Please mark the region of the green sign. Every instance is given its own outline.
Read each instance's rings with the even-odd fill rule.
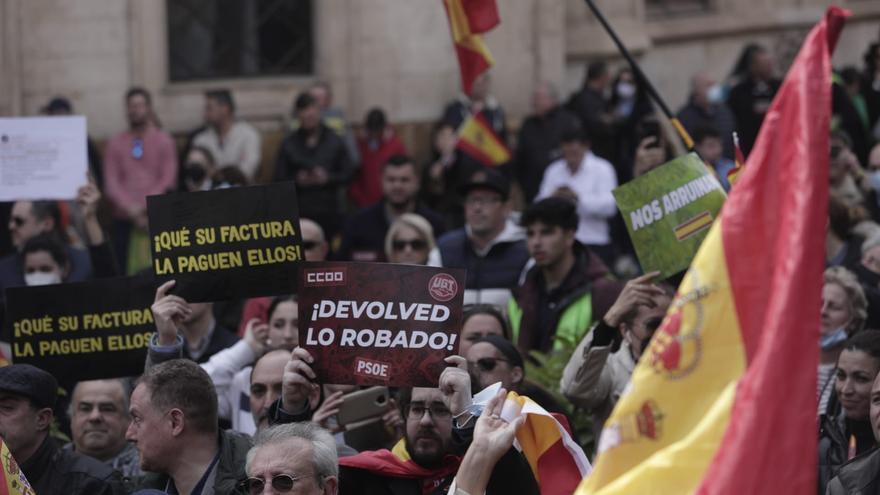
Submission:
[[[677,158],[617,188],[613,192],[618,207],[622,214],[644,272],[660,271],[663,279],[684,270],[689,266],[699,247],[726,199],[726,194],[715,176],[694,152]]]

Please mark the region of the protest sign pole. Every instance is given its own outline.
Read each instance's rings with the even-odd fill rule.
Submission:
[[[610,36],[620,52],[630,65],[637,78],[645,87],[652,98],[676,130],[689,151],[694,151],[694,142],[689,134],[680,122],[671,112],[669,108],[654,86],[646,76],[638,64],[629,52],[613,28],[596,5],[593,0],[585,0],[588,6]]]

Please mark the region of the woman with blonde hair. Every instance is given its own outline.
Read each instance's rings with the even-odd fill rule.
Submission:
[[[429,253],[435,246],[435,240],[432,226],[425,218],[420,215],[412,213],[405,213],[397,218],[388,229],[385,240],[385,251],[387,259],[392,263],[413,264],[419,264],[423,265],[427,263]]]

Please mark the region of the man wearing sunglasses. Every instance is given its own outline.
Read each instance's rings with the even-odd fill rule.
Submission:
[[[306,495],[337,495],[338,471],[336,443],[331,434],[316,424],[309,422],[276,425],[263,431],[257,436],[254,447],[247,454],[246,470],[248,477],[241,485],[242,492],[251,495],[257,495],[267,493]]]
[[[387,231],[395,219],[406,213],[416,213],[429,221],[436,237],[444,232],[445,227],[442,217],[432,210],[418,203],[420,180],[416,166],[410,157],[403,155],[392,155],[383,166],[381,179],[382,199],[378,202],[359,211],[350,217],[344,226],[342,241],[338,255],[340,260],[365,261],[385,261],[385,239]]]
[[[577,347],[564,370],[560,386],[563,393],[573,404],[593,412],[595,433],[597,439],[603,425],[629,382],[636,363],[649,344],[651,338],[661,322],[671,302],[672,288],[664,285],[656,285],[651,282],[660,272],[651,272],[628,282],[614,304]]]

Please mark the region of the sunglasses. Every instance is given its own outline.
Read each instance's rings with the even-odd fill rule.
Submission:
[[[481,358],[474,362],[468,363],[473,367],[477,368],[480,372],[489,372],[493,371],[499,362],[510,362],[506,359],[498,358]]]
[[[427,248],[427,243],[423,240],[419,240],[417,239],[408,241],[406,240],[396,240],[392,241],[392,247],[394,251],[403,251],[408,245],[413,251],[418,251],[423,250]]]
[[[272,477],[270,483],[273,489],[278,492],[283,493],[290,492],[294,487],[296,482],[304,477],[296,477],[286,474],[279,474]],[[265,479],[253,477],[245,480],[240,484],[246,493],[254,495],[262,493],[266,484]]]
[[[144,154],[144,143],[142,139],[134,139],[132,142],[131,157],[137,160],[142,158]]]

